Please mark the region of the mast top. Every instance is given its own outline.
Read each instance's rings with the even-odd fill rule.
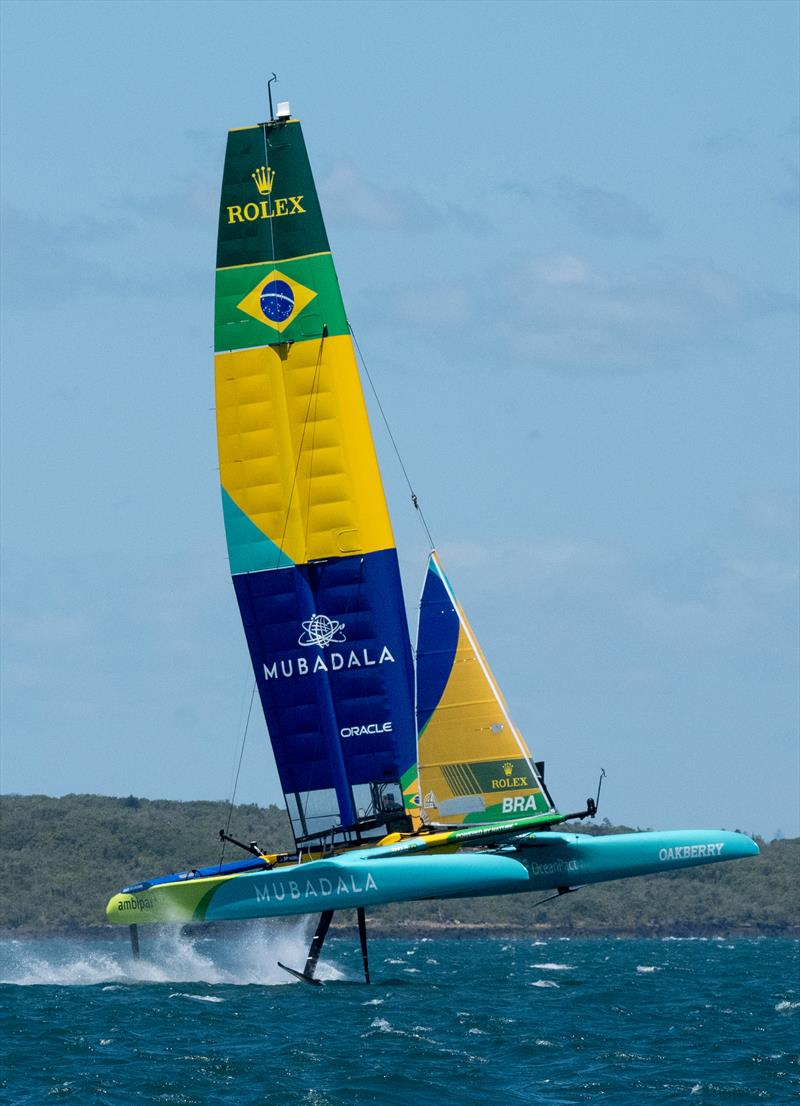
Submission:
[[[277,105],[277,110],[273,108],[272,90],[271,85],[278,80],[277,75],[273,72],[272,76],[268,82],[269,118],[269,123],[282,122],[287,122],[291,117],[291,110],[289,101],[279,101]]]

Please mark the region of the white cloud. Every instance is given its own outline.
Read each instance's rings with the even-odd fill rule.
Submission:
[[[795,565],[777,559],[733,557],[718,562],[713,573],[691,598],[670,596],[651,587],[631,588],[624,600],[624,610],[653,640],[666,639],[693,651],[704,643],[719,650],[741,647],[747,648],[760,641],[762,648],[768,647],[776,632],[781,618],[795,609],[799,573]]]
[[[532,268],[538,278],[546,284],[558,285],[569,284],[585,284],[589,282],[591,274],[587,264],[574,256],[566,255],[557,255],[552,257],[540,259],[532,263]]]
[[[763,488],[745,493],[741,500],[741,508],[743,516],[749,525],[760,534],[767,530],[771,535],[783,533],[796,537],[798,512],[798,504],[796,498],[773,489]]]
[[[451,350],[455,331],[465,332],[464,322],[480,318],[482,328],[514,361],[543,368],[579,371],[632,371],[673,365],[690,348],[745,342],[747,324],[756,319],[797,309],[794,296],[751,287],[736,277],[705,265],[645,269],[619,274],[602,271],[570,253],[528,259],[487,274],[480,284],[469,278],[433,285],[418,284],[380,291],[382,320],[412,322],[427,330],[430,340],[446,342]],[[488,314],[483,297],[487,286],[492,288],[492,310]]]
[[[565,213],[579,229],[589,234],[601,237],[651,239],[658,237],[660,230],[653,216],[637,201],[624,193],[591,185],[586,185],[566,177],[531,185],[516,181],[505,182],[504,190],[523,196],[532,203],[544,203]]]
[[[148,196],[125,195],[121,201],[121,206],[141,217],[165,222],[178,227],[214,227],[219,211],[219,186],[209,180],[192,179],[181,183],[168,191]]]
[[[387,188],[369,181],[351,163],[340,162],[319,179],[318,186],[322,207],[327,220],[344,225],[386,230],[399,230],[419,235],[450,223],[470,233],[485,233],[489,225],[482,215],[448,202],[436,206],[419,192],[407,189],[402,190]]]
[[[16,642],[35,645],[45,649],[55,646],[74,644],[87,638],[91,625],[89,618],[82,614],[51,612],[37,612],[26,615],[18,614],[9,614],[4,618],[5,636],[9,642]]]
[[[110,218],[102,219],[86,216],[56,220],[7,206],[2,210],[3,268],[2,293],[4,303],[9,306],[38,306],[38,298],[31,293],[46,273],[49,288],[57,288],[59,299],[70,298],[86,291],[121,292],[125,290],[125,282],[107,262],[108,243],[130,233],[130,221]]]
[[[392,296],[393,310],[396,318],[412,323],[435,326],[452,326],[467,322],[472,308],[469,294],[465,288],[459,285],[440,284],[421,287],[398,288]]]
[[[554,187],[555,202],[571,216],[579,228],[591,234],[607,237],[626,237],[649,239],[657,237],[660,231],[653,217],[636,201],[622,193],[597,187],[582,185],[568,179],[561,179]]]
[[[800,170],[793,166],[785,165],[785,185],[776,195],[775,199],[778,204],[796,213],[800,210]]]
[[[712,133],[705,138],[703,145],[706,151],[716,154],[723,154],[752,145],[751,137],[747,132],[741,129],[730,128]]]
[[[446,542],[446,569],[482,576],[482,591],[507,591],[510,586],[527,585],[540,596],[551,586],[571,580],[583,584],[589,580],[607,576],[619,568],[620,556],[616,551],[598,543],[567,538],[561,538],[541,542],[515,541],[488,544],[477,541],[459,540]]]
[[[397,192],[380,188],[365,180],[352,165],[338,164],[319,183],[319,190],[324,209],[331,219],[347,223],[362,223],[376,227],[391,228],[402,225],[404,218],[402,195]],[[423,223],[431,214],[422,206],[421,213]]]
[[[558,538],[540,542],[487,542],[460,540],[443,542],[444,565],[458,594],[510,606],[505,618],[521,617],[546,622],[555,602],[561,621],[573,626],[583,618],[608,630],[609,638],[629,649],[661,652],[666,649],[671,657],[685,658],[712,649],[714,653],[767,654],[796,614],[799,573],[795,564],[777,558],[734,556],[719,558],[702,566],[688,553],[678,581],[665,578],[662,567],[644,560],[632,549],[625,550],[584,539]]]

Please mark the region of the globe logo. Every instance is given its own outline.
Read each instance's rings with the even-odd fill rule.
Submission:
[[[309,620],[302,622],[303,633],[298,640],[298,644],[305,646],[314,646],[324,647],[334,643],[343,643],[346,639],[342,632],[345,624],[332,619],[325,615],[314,613]]]
[[[283,323],[291,316],[295,305],[295,298],[293,289],[285,280],[273,279],[266,284],[261,291],[260,298],[260,304],[261,310],[267,319],[274,323]]]

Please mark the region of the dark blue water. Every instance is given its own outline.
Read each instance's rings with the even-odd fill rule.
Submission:
[[[196,940],[142,931],[143,959],[134,966],[124,940],[0,942],[2,993],[3,1100],[14,1104],[75,1103],[296,1104],[343,1106],[455,1104],[662,1104],[794,1103],[800,1098],[800,942],[776,939],[700,940],[626,940],[374,939],[371,946],[374,985],[359,983],[360,960],[354,939],[329,937],[321,989],[292,982],[274,966],[277,957],[300,966],[305,956],[308,928],[300,923]]]

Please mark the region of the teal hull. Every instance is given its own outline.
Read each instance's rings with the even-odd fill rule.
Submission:
[[[235,878],[217,890],[207,906],[207,921],[309,913],[322,910],[372,906],[389,902],[496,895],[552,890],[758,855],[758,846],[749,838],[737,833],[717,831],[675,831],[602,836],[548,833],[504,851],[430,856],[381,858],[379,848],[354,852],[326,861],[317,861],[288,870],[247,874]]]
[[[515,838],[514,844],[498,849],[403,856],[381,847],[348,852],[337,857],[267,870],[164,882],[114,896],[106,910],[109,920],[117,923],[215,921],[294,915],[407,901],[549,891],[646,874],[670,871],[758,855],[758,846],[747,836],[729,831],[666,831],[602,836],[548,832]]]

